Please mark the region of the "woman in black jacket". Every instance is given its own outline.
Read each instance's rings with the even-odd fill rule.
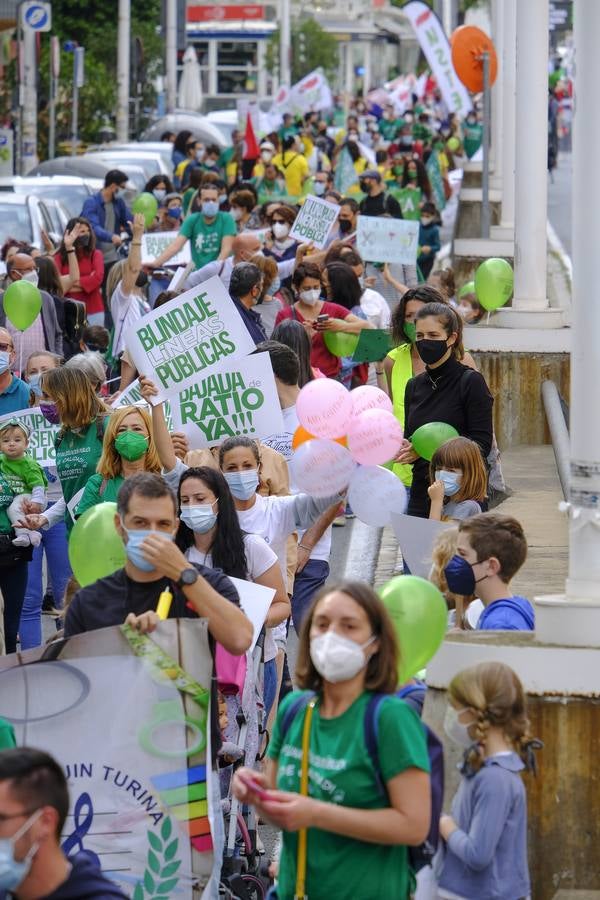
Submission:
[[[429,462],[416,454],[411,443],[412,436],[419,427],[430,422],[444,422],[454,427],[460,435],[469,438],[479,445],[485,462],[491,448],[493,436],[492,410],[493,398],[482,375],[458,361],[465,355],[462,345],[462,324],[458,315],[450,306],[437,303],[427,303],[418,311],[416,319],[416,348],[426,367],[424,372],[411,379],[407,384],[405,395],[405,437],[404,444],[397,458],[398,462],[413,464],[413,479],[407,514],[422,517],[429,516]]]

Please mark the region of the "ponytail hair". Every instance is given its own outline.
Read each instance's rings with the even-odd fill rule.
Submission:
[[[501,729],[527,767],[535,770],[532,751],[542,745],[530,735],[530,724],[527,714],[526,700],[522,684],[514,671],[502,662],[485,662],[461,671],[453,678],[449,686],[449,696],[458,706],[472,710],[476,715],[474,742],[478,744],[485,742],[489,728],[495,726]],[[465,765],[472,771],[478,771],[484,762],[478,748],[475,744],[465,754]]]

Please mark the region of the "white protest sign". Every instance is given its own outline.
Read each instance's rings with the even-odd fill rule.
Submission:
[[[186,266],[179,267],[174,270],[173,276],[167,287],[167,291],[171,291],[176,292],[183,288],[184,284],[193,268],[193,264],[191,260]]]
[[[112,404],[112,408],[116,409],[127,406],[135,406],[147,409],[150,413],[151,407],[142,396],[139,386],[139,379],[135,379],[116,399]],[[169,431],[173,430],[170,402],[165,401],[163,408],[166,423]]]
[[[32,407],[7,414],[0,417],[0,426],[8,420],[15,418],[24,423],[30,429],[30,435],[28,447],[28,455],[36,461],[40,466],[55,466],[55,459],[54,440],[61,426],[49,424],[38,407]]]
[[[151,378],[159,391],[153,403],[161,403],[168,394],[195,384],[201,375],[214,368],[245,356],[255,350],[255,344],[232,300],[217,275],[196,287],[182,294],[135,322],[125,334],[125,344],[139,373]]]
[[[310,195],[306,198],[288,236],[303,243],[311,243],[320,250],[324,248],[332,228],[338,217],[340,210],[339,206],[315,196]]]
[[[402,11],[410,21],[422,51],[428,61],[449,111],[464,117],[473,106],[467,89],[459,79],[454,68],[450,46],[441,22],[435,13],[421,0],[411,0],[402,6]]]
[[[405,265],[415,265],[417,256],[419,229],[419,222],[411,220],[359,215],[358,219],[357,234],[357,249],[364,260],[385,263],[399,263]]]
[[[451,522],[444,522],[401,514],[392,513],[391,518],[393,529],[401,550],[402,556],[409,568],[412,575],[428,579],[432,563],[432,551],[435,540],[440,533],[455,525]]]
[[[169,394],[174,430],[184,432],[188,438],[192,450],[209,447],[223,442],[226,438],[238,435],[247,435],[254,438],[259,438],[283,431],[283,420],[270,359],[268,353],[259,353],[224,365],[197,378],[195,382],[177,393]]]
[[[275,594],[275,590],[259,584],[229,576],[230,580],[238,592],[241,608],[253,625],[253,634],[252,643],[248,651],[252,654]]]
[[[158,232],[146,233],[142,236],[141,257],[143,265],[151,262],[159,256],[172,242],[180,234],[176,231]],[[168,265],[171,266],[187,265],[191,260],[191,254],[189,241],[186,241],[184,247],[175,255],[169,259]]]
[[[285,110],[294,113],[301,113],[311,110],[317,111],[333,107],[333,98],[329,84],[321,69],[315,69],[298,82],[293,85],[284,101]]]
[[[210,764],[209,735],[212,660],[206,622],[182,619],[162,622],[150,638],[135,634],[129,641],[118,626],[82,634],[56,646],[51,659],[43,659],[43,648],[27,652],[25,666],[22,653],[0,658],[0,715],[14,725],[18,746],[25,742],[53,755],[66,772],[71,803],[59,844],[67,859],[83,851],[132,900],[163,896],[184,899],[216,897],[218,889],[208,885],[213,865],[213,846],[216,779]],[[223,847],[216,846],[214,852],[219,859]]]

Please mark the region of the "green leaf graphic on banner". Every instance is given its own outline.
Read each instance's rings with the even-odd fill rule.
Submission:
[[[163,840],[166,841],[170,838],[172,831],[172,826],[170,818],[166,818],[162,824],[161,829],[161,835]]]
[[[158,859],[155,853],[149,849],[147,859],[148,865],[152,872],[158,875],[160,874],[160,864]]]
[[[177,851],[178,843],[178,839],[174,839],[166,848],[164,854],[164,858],[167,860],[171,860],[175,855]]]
[[[172,822],[168,817],[163,820],[161,828],[162,839],[152,831],[147,830],[147,836],[150,847],[147,854],[147,865],[144,873],[143,886],[139,883],[134,890],[133,900],[144,900],[148,898],[155,900],[167,900],[171,892],[179,881],[179,877],[176,873],[181,864],[181,860],[173,860],[179,845],[179,838],[175,837],[165,846],[172,834]]]
[[[146,868],[144,875],[144,885],[147,891],[152,895],[155,891],[155,883],[149,870]]]

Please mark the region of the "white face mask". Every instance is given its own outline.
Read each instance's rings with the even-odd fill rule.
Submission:
[[[313,289],[300,292],[299,295],[300,299],[306,304],[310,306],[314,305],[318,302],[320,295],[320,289]]]
[[[234,207],[230,208],[230,213],[232,217],[235,221],[239,221],[241,219],[243,211],[241,208],[237,207]]]
[[[314,181],[314,194],[317,196],[324,196],[327,186],[325,182],[319,181]]]
[[[446,710],[443,727],[446,734],[451,740],[459,746],[466,748],[470,747],[474,742],[469,733],[469,728],[472,723],[465,725],[459,719],[459,714],[465,711],[465,708],[458,710],[449,704]]]
[[[286,223],[275,222],[272,226],[272,230],[274,235],[276,239],[284,239],[289,234],[290,226]]]
[[[261,151],[261,159],[266,163],[271,161],[273,157],[273,152],[269,150],[265,150]]]
[[[363,650],[375,640],[375,635],[361,645],[330,630],[310,640],[310,653],[311,659],[318,673],[328,682],[335,683],[346,681],[356,676],[367,664],[368,660]]]
[[[39,280],[39,276],[37,270],[33,269],[22,274],[22,280],[26,281],[36,286],[38,285]]]

